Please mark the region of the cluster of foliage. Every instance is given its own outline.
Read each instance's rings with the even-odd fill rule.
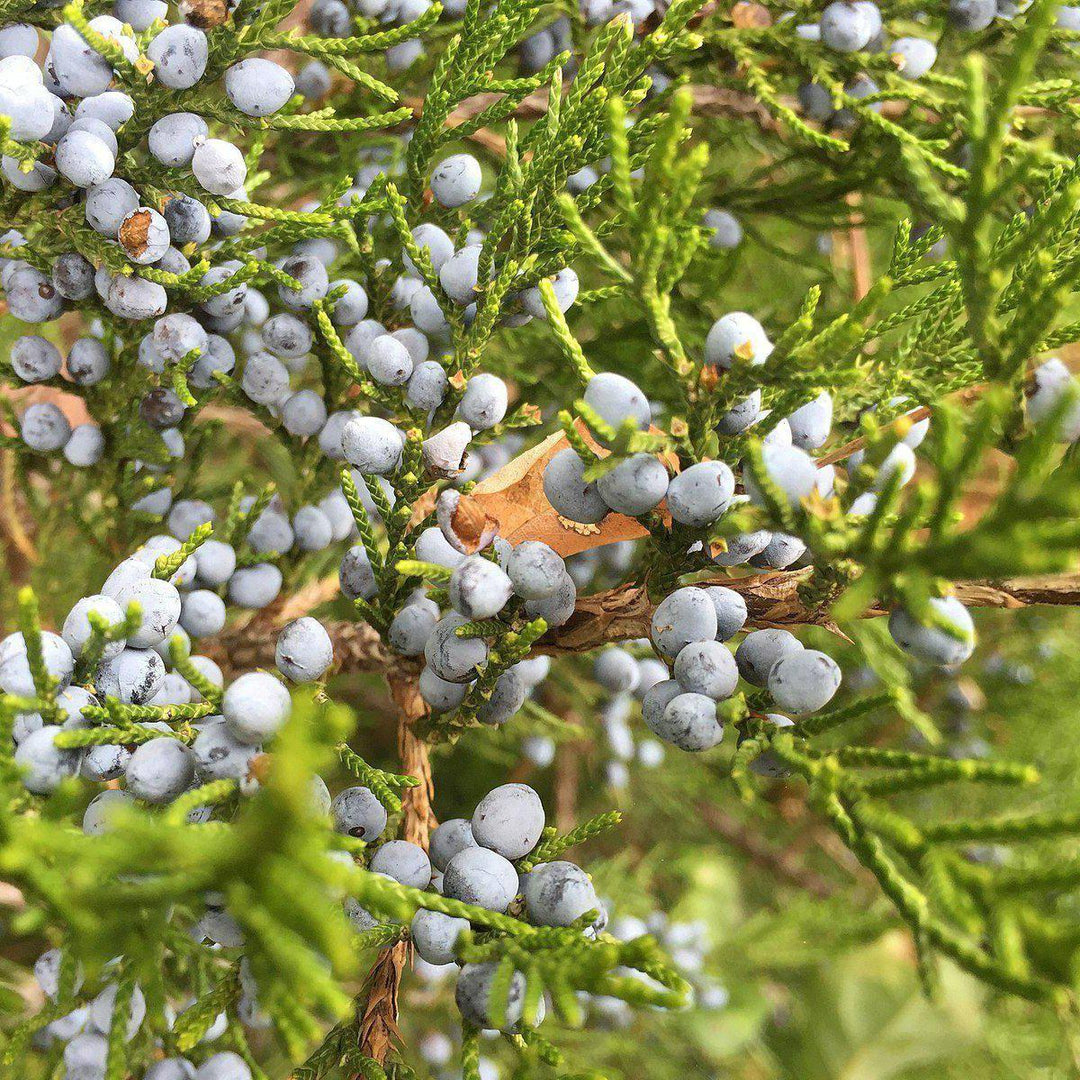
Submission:
[[[586,1050],[552,1029],[622,1025],[639,1009],[714,1011],[727,996],[700,968],[706,937],[564,857],[579,845],[610,846],[617,810],[574,821],[565,793],[575,746],[601,752],[613,794],[650,769],[711,814],[796,789],[859,875],[854,896],[749,845],[748,851],[848,916],[852,943],[903,926],[927,994],[957,966],[993,993],[1068,1014],[1080,955],[1070,891],[1080,884],[1075,807],[1019,802],[1004,816],[982,789],[1040,790],[1035,761],[997,758],[948,729],[974,693],[955,673],[975,652],[974,607],[1073,602],[1080,537],[1080,389],[1055,351],[1080,338],[1075,294],[1080,183],[1073,136],[1077,9],[959,0],[921,12],[864,0],[794,5],[432,3],[134,0],[49,7],[12,0],[0,14],[0,284],[7,307],[0,407],[4,523],[11,553],[0,609],[0,879],[11,888],[7,933],[30,944],[39,1008],[4,995],[3,1066],[76,1080],[412,1077],[422,1065],[400,1039],[401,979],[410,959],[430,989],[453,977],[456,1035],[426,1041],[425,1065],[483,1077],[482,1033],[503,1034],[518,1076],[594,1076]],[[465,791],[449,763],[472,743],[488,749],[482,781]],[[519,773],[560,762],[550,810]],[[662,847],[669,799],[631,832]],[[966,814],[936,796],[962,784]]]

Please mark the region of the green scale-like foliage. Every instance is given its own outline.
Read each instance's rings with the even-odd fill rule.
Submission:
[[[299,285],[278,263],[299,241],[335,242],[334,274],[363,284],[373,317],[392,330],[409,321],[393,290],[407,258],[445,318],[447,395],[432,417],[368,372],[333,315],[346,290],[334,287],[307,312],[317,365],[302,378],[328,405],[393,419],[403,434],[402,459],[389,490],[330,459],[222,371],[202,388],[190,381],[198,351],[156,373],[136,361],[144,324],[124,323],[94,296],[78,306],[83,328],[96,318],[112,370],[98,386],[77,388],[57,374],[44,389],[76,393],[106,439],[102,462],[79,472],[19,439],[19,404],[2,397],[3,513],[15,553],[25,520],[35,524],[29,571],[13,556],[0,581],[0,609],[23,635],[35,696],[0,698],[0,878],[19,892],[4,933],[64,949],[56,996],[31,1015],[6,992],[0,1062],[18,1076],[43,1028],[115,983],[106,1077],[139,1076],[160,1053],[208,1057],[204,1038],[224,1013],[226,1029],[213,1047],[234,1049],[258,1077],[414,1077],[409,1048],[372,1047],[370,1013],[387,990],[393,1027],[410,918],[423,908],[470,921],[455,950],[460,963],[495,963],[490,1019],[503,1027],[516,975],[524,976],[523,1028],[505,1036],[518,1076],[599,1077],[583,1044],[532,1026],[546,1006],[569,1028],[585,1022],[584,995],[623,1002],[678,1024],[692,988],[651,934],[616,938],[589,911],[569,927],[533,926],[519,900],[503,915],[373,874],[364,842],[336,833],[312,800],[311,777],[321,773],[368,787],[390,816],[393,835],[413,836],[430,792],[408,742],[431,749],[437,806],[445,783],[463,807],[476,792],[451,766],[465,759],[490,782],[517,765],[516,737],[482,724],[501,677],[523,659],[555,653],[555,675],[513,722],[560,745],[554,797],[565,803],[578,758],[600,745],[602,695],[574,651],[642,637],[642,623],[585,603],[565,633],[516,602],[455,632],[485,642],[487,658],[459,708],[390,719],[367,674],[385,673],[399,711],[420,665],[384,649],[393,616],[417,587],[444,605],[452,572],[415,552],[445,478],[424,467],[423,440],[452,422],[470,377],[491,371],[513,385],[517,406],[471,445],[531,444],[560,431],[593,482],[636,454],[657,454],[675,472],[705,459],[725,461],[757,491],[704,530],[643,516],[638,557],[614,585],[646,610],[680,583],[729,583],[748,593],[755,625],[813,624],[815,640],[848,638],[882,685],[777,729],[764,691],[739,692],[719,708],[735,748],[671,767],[640,808],[686,815],[688,805],[737,812],[765,832],[777,790],[803,798],[846,860],[842,888],[743,842],[748,859],[821,896],[830,919],[815,953],[804,907],[791,903],[794,947],[749,919],[733,968],[750,982],[906,928],[927,994],[960,969],[991,991],[1067,1017],[1075,1010],[1079,814],[1067,791],[1046,807],[1035,761],[945,753],[947,740],[913,673],[867,615],[899,607],[960,637],[929,603],[963,584],[1021,604],[1016,579],[1069,573],[1080,549],[1080,465],[1057,438],[1075,397],[1033,427],[1022,409],[1031,361],[1078,340],[1077,33],[1055,26],[1055,4],[1042,0],[973,39],[948,23],[945,7],[882,6],[889,34],[938,27],[938,65],[922,79],[906,79],[889,53],[831,52],[798,32],[816,6],[708,6],[677,0],[639,26],[624,12],[602,25],[531,0],[472,1],[453,19],[437,3],[398,27],[355,15],[341,38],[283,24],[293,4],[241,2],[209,35],[209,67],[199,86],[176,93],[149,76],[145,53],[156,27],[137,36],[138,61],[87,25],[105,6],[1,4],[0,21],[72,26],[111,66],[135,113],[117,132],[119,169],[150,207],[184,193],[247,222],[180,274],[138,265],[85,223],[81,203],[3,188],[0,223],[26,240],[0,243],[0,255],[48,273],[57,255],[75,250],[110,273],[154,281],[184,311],[247,284],[274,296]],[[77,830],[89,787],[73,776],[46,798],[26,792],[12,748],[17,717],[62,718],[40,635],[162,521],[131,503],[161,490],[211,503],[218,516],[152,565],[152,577],[169,582],[209,539],[234,544],[239,568],[273,563],[286,583],[278,606],[229,626],[224,649],[264,639],[277,613],[332,571],[339,554],[260,551],[248,533],[279,496],[294,510],[340,485],[375,586],[354,603],[318,593],[319,614],[364,642],[363,663],[294,693],[292,719],[256,759],[254,794],[232,779],[198,784],[166,807],[128,806],[96,837]],[[201,700],[181,705],[129,705],[107,695],[56,738],[59,750],[140,745],[169,732],[189,746],[223,697],[177,636],[166,646],[171,665]],[[837,435],[827,464],[865,452],[834,493],[790,502],[767,472],[763,438],[823,390],[833,397]],[[158,164],[142,146],[155,118],[190,110],[245,152],[245,191],[208,198],[191,175]],[[268,118],[245,117],[222,95],[219,78],[236,61],[270,52],[323,63],[336,79],[325,102],[294,99]],[[649,877],[651,852],[610,838],[634,827],[635,803],[545,833],[517,871],[597,848],[598,881]],[[708,554],[752,529],[798,536],[808,553],[781,605],[740,572],[720,577]],[[475,310],[454,303],[412,232],[423,220],[440,224],[459,245],[482,228]],[[739,356],[725,372],[704,361],[704,337],[714,318],[739,308],[767,324],[775,346],[766,365]],[[631,376],[657,405],[651,429],[610,425],[582,395],[600,370]],[[462,146],[482,157],[488,198],[456,211],[431,201],[432,167]],[[153,389],[171,389],[186,408],[180,461],[133,406]],[[133,634],[142,612],[133,604],[115,626],[96,615],[74,682],[91,686],[106,647]],[[523,75],[513,52],[558,16],[569,19],[569,47]],[[933,415],[914,482],[880,470],[911,429],[913,407]],[[244,943],[209,951],[195,939],[208,896],[220,896]],[[716,251],[701,215],[715,203],[737,214],[746,236],[739,252]],[[756,390],[768,415],[748,435],[718,436],[719,418]],[[798,87],[823,87],[847,123],[820,125],[797,104]],[[854,286],[813,244],[827,231],[854,261],[870,245]],[[248,979],[273,1027],[275,1050],[253,1035],[241,1011]],[[26,174],[52,150],[14,140],[3,117],[2,152]],[[481,1077],[481,1035],[464,1024],[456,1052],[464,1078]],[[576,304],[561,311],[551,278],[571,266],[582,281]],[[970,514],[968,495],[1005,455],[986,509]],[[537,286],[545,317],[519,327],[522,291]],[[403,71],[382,56],[417,39],[427,51]],[[148,1018],[133,1039],[122,1023],[137,987]],[[342,909],[347,898],[377,924],[357,934]],[[969,857],[983,845],[1016,848],[1001,865]],[[44,1047],[40,1076],[63,1075],[60,1048]],[[21,955],[3,968],[4,988],[22,985]],[[383,165],[366,184],[352,184],[356,161]],[[653,822],[648,840],[663,851],[668,823]],[[855,498],[874,491],[872,512],[850,515]],[[237,264],[222,281],[203,276],[228,258]],[[877,82],[868,96],[851,92],[860,73]],[[569,181],[604,162],[584,191]],[[623,1060],[611,1076],[649,1075]]]

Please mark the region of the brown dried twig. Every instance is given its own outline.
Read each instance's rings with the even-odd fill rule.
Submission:
[[[549,655],[587,652],[607,643],[647,637],[654,606],[643,586],[625,585],[580,598],[574,615],[564,626],[550,632],[539,641],[538,650]],[[797,591],[811,571],[802,571],[778,572],[743,578],[715,577],[699,584],[720,584],[739,592],[747,602],[750,626],[757,628],[814,625],[831,627],[829,608],[806,608]],[[970,607],[1016,608],[1037,605],[1080,606],[1080,573],[1047,577],[1017,578],[998,582],[982,581],[956,582],[954,588],[960,601]],[[412,670],[411,662],[389,652],[374,629],[363,623],[329,621],[325,624],[334,644],[335,661],[341,669],[375,671]],[[273,665],[274,635],[269,630],[248,641],[247,631],[229,631],[204,648],[226,667],[246,668]],[[862,617],[880,617],[888,612],[876,603],[865,611]]]
[[[402,792],[402,838],[427,849],[430,833],[437,823],[432,810],[433,782],[427,744],[416,734],[416,726],[427,714],[427,707],[420,695],[416,674],[393,668],[387,678],[392,698],[398,714],[398,744],[402,771],[417,778],[421,783]],[[401,1038],[397,1024],[400,981],[410,953],[409,942],[402,941],[382,950],[369,976],[367,994],[359,1018],[360,1049],[364,1055],[382,1064]]]

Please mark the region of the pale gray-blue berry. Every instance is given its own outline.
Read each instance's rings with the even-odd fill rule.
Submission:
[[[361,416],[348,420],[342,430],[342,447],[345,458],[362,473],[373,475],[389,475],[396,471],[401,459],[402,439],[398,428],[388,421],[378,417]]]
[[[165,736],[142,744],[134,750],[125,770],[125,779],[127,790],[136,797],[152,804],[160,804],[172,802],[190,787],[195,777],[195,755],[189,747],[177,739]]]
[[[71,434],[71,425],[59,407],[50,402],[35,402],[26,407],[20,418],[20,435],[24,443],[32,450],[45,453],[54,452],[63,448]]]
[[[658,653],[673,660],[685,646],[691,642],[715,640],[717,631],[717,616],[712,600],[703,589],[690,586],[678,589],[661,601],[654,612],[651,622],[651,639]]]
[[[60,749],[54,743],[62,728],[46,724],[25,736],[16,748],[14,756],[15,765],[20,771],[23,783],[28,790],[36,794],[47,794],[53,791],[66,779],[75,775],[79,766],[80,755],[77,751]]]
[[[565,927],[570,926],[589,911],[598,911],[601,905],[589,876],[579,867],[567,860],[540,864],[523,878],[523,893],[530,922],[538,925]]]
[[[723,586],[708,586],[704,590],[712,602],[717,616],[717,624],[716,641],[727,641],[742,629],[746,622],[748,615],[746,603],[742,595],[734,590]]]
[[[752,685],[765,687],[774,664],[785,657],[802,651],[804,647],[796,637],[787,631],[774,628],[768,628],[748,633],[734,654],[741,677]]]
[[[735,249],[741,242],[743,235],[743,230],[737,218],[729,211],[722,209],[714,208],[707,211],[703,218],[703,224],[710,231],[709,240],[710,246],[723,250]]]
[[[478,804],[472,818],[473,835],[479,845],[494,851],[508,859],[522,858],[532,850],[539,841],[545,824],[545,815],[543,805],[537,793],[529,786],[522,784],[506,784],[493,789]]]
[[[688,752],[701,752],[719,744],[723,735],[723,725],[716,720],[716,702],[710,697],[696,693],[680,693],[672,698],[665,707],[660,721],[652,730],[662,739]]]
[[[839,687],[841,680],[840,668],[832,658],[817,650],[803,649],[781,658],[770,670],[767,685],[770,694],[779,707],[797,714],[811,713],[820,709],[830,701]]]
[[[410,936],[418,955],[427,962],[434,964],[443,964],[455,962],[455,946],[461,935],[469,929],[468,920],[421,908],[416,913],[410,923]]]
[[[204,783],[230,778],[244,785],[248,780],[254,759],[261,751],[258,746],[239,742],[233,738],[225,724],[220,720],[202,725],[192,747],[196,768],[200,781]]]
[[[831,395],[826,391],[822,391],[818,396],[799,408],[787,417],[793,445],[803,450],[817,449],[825,443],[830,432],[832,422],[833,406]]]
[[[773,348],[761,324],[752,316],[744,312],[736,311],[727,314],[716,320],[710,330],[705,343],[705,358],[707,363],[725,369],[732,367],[737,362],[747,363],[753,366],[763,364],[768,358]]]
[[[585,465],[572,447],[566,447],[554,455],[545,468],[543,476],[544,492],[551,506],[562,516],[583,524],[597,524],[609,513],[609,507],[600,494],[595,482],[584,480]]]
[[[476,431],[486,430],[500,423],[505,417],[508,406],[508,389],[506,383],[500,377],[487,373],[479,373],[470,378],[458,406],[457,416]]]
[[[452,573],[448,588],[450,602],[454,610],[469,620],[481,620],[491,618],[499,613],[513,594],[513,585],[511,580],[499,566],[481,555],[474,555],[465,559]]]
[[[235,145],[212,137],[196,146],[191,163],[192,170],[199,184],[211,194],[226,196],[242,187],[248,173],[242,152]]]
[[[456,818],[442,822],[431,834],[429,852],[432,863],[437,871],[445,871],[450,860],[461,851],[478,846],[472,832],[471,822],[466,819]]]
[[[425,646],[425,659],[439,677],[449,682],[464,683],[476,677],[478,667],[487,661],[488,647],[482,638],[459,637],[455,630],[471,620],[455,612],[450,612],[441,619],[432,632]]]
[[[242,675],[226,689],[220,708],[231,733],[238,741],[255,745],[268,741],[285,723],[291,714],[291,700],[288,689],[276,678],[268,673],[255,671]]]
[[[305,616],[288,623],[278,635],[275,651],[275,661],[279,671],[292,681],[301,683],[312,682],[322,678],[333,662],[333,644],[324,626],[315,618]]]
[[[766,475],[782,496],[790,505],[797,506],[815,490],[817,479],[817,471],[814,461],[803,451],[793,446],[766,444],[761,447],[761,459]],[[744,486],[752,501],[758,505],[763,505],[763,498],[748,468],[744,473]]]
[[[437,675],[431,667],[424,667],[419,676],[418,686],[422,699],[435,714],[449,712],[461,705],[469,689],[469,683],[456,683],[443,679]]]
[[[928,602],[935,618],[944,621],[953,632],[942,627],[923,623],[904,607],[898,607],[889,615],[889,631],[897,645],[911,656],[935,666],[952,667],[962,663],[972,655],[975,643],[974,623],[969,612],[954,595],[940,598],[931,598]]]
[[[934,44],[925,38],[913,37],[899,37],[889,47],[890,58],[902,76],[909,79],[919,79],[932,69],[937,58],[937,50]]]
[[[597,489],[604,502],[614,511],[635,517],[648,513],[662,501],[668,491],[669,479],[666,467],[653,454],[639,453],[631,456],[600,476],[596,482]]]
[[[477,717],[481,723],[493,726],[498,726],[505,723],[518,713],[523,705],[527,695],[527,687],[514,669],[510,668],[499,675],[492,690],[490,698],[477,709]]]
[[[820,23],[822,40],[829,48],[845,53],[858,51],[868,45],[875,32],[875,26],[866,9],[863,5],[842,0],[833,0],[822,13]]]
[[[344,789],[335,797],[331,805],[331,813],[336,831],[355,837],[369,843],[375,840],[381,835],[387,824],[387,812],[370,789],[359,785]]]
[[[432,193],[441,205],[448,208],[457,208],[473,200],[479,192],[482,184],[482,171],[478,161],[469,154],[457,154],[444,159],[436,166],[431,176],[430,185]]]
[[[380,845],[376,850],[370,862],[370,870],[374,872],[384,874],[403,885],[414,888],[426,888],[431,878],[431,866],[427,853],[419,845],[403,840],[390,840]]]
[[[357,544],[350,548],[342,558],[339,568],[339,581],[342,593],[346,598],[354,600],[358,598],[370,599],[379,591],[373,570],[363,545]]]
[[[165,28],[151,40],[146,49],[146,57],[154,63],[153,77],[165,87],[174,90],[190,89],[201,79],[206,70],[209,49],[206,34],[197,28],[186,24],[176,24]]]
[[[699,528],[713,523],[719,518],[731,503],[735,484],[734,476],[729,467],[721,461],[696,463],[672,478],[667,490],[667,507],[673,519],[681,524]]]
[[[598,653],[593,664],[593,677],[603,688],[615,694],[630,692],[636,688],[639,677],[638,663],[631,654],[624,649],[616,647],[609,647]]]
[[[617,431],[626,424],[638,429],[648,428],[651,420],[651,410],[647,398],[637,385],[622,375],[610,372],[604,372],[591,377],[585,389],[582,399],[609,425]]]
[[[504,913],[518,892],[518,872],[510,861],[493,850],[478,846],[465,848],[451,857],[445,867],[443,879],[443,896],[497,912]]]
[[[198,144],[208,137],[208,128],[204,119],[195,113],[179,112],[166,115],[155,122],[148,133],[148,144],[150,152],[161,164],[171,167],[185,167],[190,166]]]
[[[716,701],[727,700],[735,691],[740,676],[733,654],[720,641],[689,642],[678,654],[673,665],[673,673],[676,680],[685,691],[705,695]]]
[[[292,76],[280,65],[271,60],[258,57],[251,57],[230,66],[225,72],[224,79],[226,94],[233,105],[241,112],[249,116],[262,117],[270,115],[281,109],[293,95],[295,87]]]
[[[192,638],[211,636],[220,632],[224,627],[226,620],[226,610],[224,601],[216,593],[206,589],[197,589],[183,594],[181,606],[180,624]]]
[[[68,375],[76,385],[85,386],[96,385],[108,374],[111,366],[109,355],[104,345],[94,337],[82,337],[73,342],[66,359]]]

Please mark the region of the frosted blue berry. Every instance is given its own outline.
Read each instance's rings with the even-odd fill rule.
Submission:
[[[165,28],[152,39],[146,49],[146,56],[154,65],[153,74],[155,79],[167,88],[174,90],[189,89],[199,82],[205,72],[208,59],[208,42],[205,33],[197,28],[186,24],[177,24]]]
[[[595,482],[584,480],[585,467],[575,450],[567,446],[554,455],[545,468],[543,476],[543,489],[549,502],[556,512],[572,521],[587,524],[596,524],[608,515],[609,507],[601,496]]]
[[[294,83],[291,75],[280,65],[268,59],[253,57],[234,64],[226,70],[224,78],[226,93],[229,99],[238,110],[249,116],[260,117],[271,115],[281,109],[290,99],[294,92]]]
[[[816,650],[804,649],[795,651],[777,661],[769,672],[767,686],[770,694],[781,709],[797,714],[811,713],[823,708],[832,698],[839,687],[841,680],[840,668],[832,658]]]
[[[735,659],[740,675],[748,682],[756,686],[765,686],[773,666],[783,658],[802,651],[804,647],[800,641],[789,632],[781,629],[769,628],[748,633],[736,651]]]
[[[443,964],[455,962],[455,946],[461,935],[469,929],[468,920],[421,908],[415,914],[410,924],[410,936],[418,955],[427,962],[434,964]]]
[[[374,794],[365,786],[354,786],[342,790],[333,800],[330,810],[335,829],[341,833],[355,837],[369,843],[374,841],[381,835],[387,824],[387,813]]]
[[[680,693],[670,699],[653,731],[658,737],[688,752],[701,752],[719,744],[723,735],[723,726],[716,718],[716,702],[710,697],[697,693]]]
[[[291,700],[288,689],[275,677],[265,672],[249,672],[239,677],[226,690],[220,707],[230,732],[238,741],[254,745],[264,743],[283,726],[291,714]]]
[[[577,297],[580,288],[578,276],[572,268],[565,267],[549,279],[552,287],[557,307],[562,312],[566,312],[573,304]],[[537,319],[546,320],[547,314],[542,301],[539,288],[534,286],[523,291],[521,298],[523,310]]]
[[[139,195],[126,180],[114,177],[92,188],[87,193],[84,208],[84,215],[88,224],[96,231],[115,240],[121,223],[127,215],[139,206]]]
[[[432,173],[430,185],[433,194],[441,205],[448,208],[457,208],[473,200],[479,192],[482,184],[482,170],[476,159],[468,154],[457,154],[446,158],[437,165]]]
[[[660,602],[653,614],[650,635],[654,646],[661,655],[673,660],[688,643],[699,641],[714,641],[717,633],[717,619],[715,606],[705,590],[691,586],[677,589]]]
[[[830,48],[840,52],[855,52],[868,45],[875,32],[874,22],[863,5],[842,0],[835,0],[821,13],[821,40]]]
[[[470,378],[458,406],[456,415],[476,431],[486,430],[500,423],[505,417],[508,406],[508,389],[506,383],[500,377],[487,373],[478,373]]]
[[[937,49],[931,41],[917,37],[902,37],[896,39],[889,48],[890,58],[902,76],[914,80],[920,78],[931,70],[937,58]]]
[[[53,452],[62,449],[70,437],[71,425],[58,406],[48,402],[38,402],[27,406],[20,418],[20,435],[24,443],[32,450],[45,453]]]
[[[580,867],[566,860],[539,864],[524,877],[523,893],[530,922],[543,926],[570,926],[589,911],[599,910],[601,906],[589,877]]]
[[[493,850],[480,846],[464,848],[449,859],[444,870],[442,895],[503,914],[517,893],[518,889],[518,872],[510,861]]]
[[[725,645],[718,641],[689,642],[679,653],[675,660],[673,671],[675,679],[685,691],[705,695],[716,701],[726,700],[735,692],[739,677],[739,673],[734,657]]]
[[[52,792],[66,779],[76,774],[79,764],[79,755],[77,751],[59,749],[55,744],[55,740],[61,729],[55,726],[46,725],[30,733],[19,743],[14,755],[15,766],[20,770],[23,783],[28,790],[36,794],[47,794]]]
[[[376,873],[384,874],[403,885],[413,888],[426,888],[431,878],[431,866],[427,853],[419,845],[403,840],[391,840],[379,845],[370,862],[370,870]]]
[[[24,335],[15,339],[10,346],[9,362],[17,377],[27,383],[35,383],[51,379],[59,373],[63,359],[57,347],[45,338],[37,335]]]
[[[197,114],[188,112],[176,112],[162,117],[153,124],[148,134],[148,145],[150,152],[161,164],[171,167],[185,167],[190,166],[198,144],[208,137],[208,128],[205,120]]]
[[[706,211],[703,220],[703,224],[709,231],[709,242],[712,247],[724,250],[734,249],[740,244],[743,236],[743,230],[738,220],[730,211],[715,208]]]
[[[591,377],[583,395],[584,400],[608,425],[617,430],[626,425],[639,429],[647,428],[651,420],[651,411],[647,398],[636,384],[623,376],[608,371]]]
[[[522,858],[532,850],[539,841],[545,824],[544,808],[539,796],[531,787],[523,784],[506,784],[492,790],[478,804],[472,818],[472,832],[477,843],[509,859]]]
[[[175,738],[161,737],[142,744],[134,750],[125,770],[125,779],[127,790],[136,797],[152,804],[159,804],[172,802],[190,787],[195,777],[195,755],[189,747]]]
[[[975,638],[974,624],[969,612],[955,596],[931,598],[928,603],[935,617],[946,623],[948,628],[923,623],[902,607],[897,608],[889,615],[889,631],[897,645],[907,653],[927,663],[942,667],[953,667],[967,660],[974,650]]]
[[[226,196],[243,186],[247,173],[243,155],[237,147],[221,139],[211,138],[196,146],[191,163],[192,170],[200,185],[211,194]]]

